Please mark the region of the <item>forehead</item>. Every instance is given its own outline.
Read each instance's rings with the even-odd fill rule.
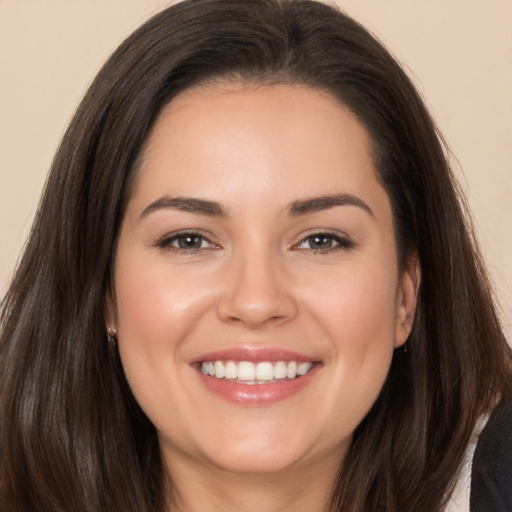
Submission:
[[[370,195],[380,188],[371,156],[368,134],[355,115],[338,100],[328,93],[305,86],[280,85],[255,87],[229,84],[190,89],[177,96],[161,112],[145,144],[134,189],[134,199],[148,201],[161,194],[205,196],[228,201],[245,194],[247,200],[259,200],[265,193],[279,202],[292,201],[299,197],[337,192]]]

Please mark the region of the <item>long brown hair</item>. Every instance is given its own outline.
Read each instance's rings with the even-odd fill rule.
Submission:
[[[216,81],[303,84],[329,91],[357,115],[370,135],[378,177],[391,199],[400,261],[417,252],[423,273],[415,322],[405,352],[397,349],[382,394],[356,431],[350,451],[340,466],[332,497],[333,510],[359,512],[440,511],[454,481],[477,417],[488,409],[499,396],[511,395],[511,354],[497,318],[488,281],[437,130],[409,79],[391,56],[365,29],[337,9],[309,0],[188,0],[162,11],[130,36],[110,58],[91,86],[67,130],[54,161],[28,243],[2,307],[0,350],[0,508],[11,511],[61,511],[162,512],[165,508],[164,478],[155,430],[134,399],[125,380],[118,355],[108,344],[105,326],[105,292],[109,287],[117,234],[135,173],[140,149],[162,107],[183,89]]]

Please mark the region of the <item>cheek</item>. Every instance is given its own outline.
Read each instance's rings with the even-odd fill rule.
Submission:
[[[134,395],[144,411],[155,424],[169,424],[173,422],[167,416],[183,398],[176,390],[183,389],[180,371],[175,371],[183,366],[183,351],[200,317],[209,306],[211,299],[208,286],[198,288],[198,282],[185,272],[174,269],[164,262],[156,262],[144,257],[140,252],[132,254],[126,249],[116,264],[116,298],[118,329],[118,345],[124,372]],[[167,403],[169,407],[162,406]]]
[[[204,276],[198,275],[194,277],[182,269],[172,268],[165,260],[159,262],[141,253],[125,249],[116,263],[116,294],[118,341],[120,355],[124,371],[133,393],[149,417],[156,418],[160,415],[158,404],[180,399],[170,395],[169,390],[180,389],[180,374],[174,370],[183,366],[183,355],[190,338],[201,318],[210,307],[212,286],[199,286],[198,280],[204,281]]]
[[[340,271],[324,280],[324,286],[312,288],[306,295],[309,309],[316,318],[319,325],[323,325],[329,333],[329,337],[340,350],[347,351],[365,350],[370,345],[383,345],[393,347],[396,309],[397,273],[393,270],[394,266],[383,263],[379,265],[353,265],[345,270]]]
[[[208,306],[211,300],[209,286],[198,286],[197,280],[201,280],[201,276],[194,276],[168,265],[133,257],[127,256],[119,261],[116,270],[116,296],[120,337],[135,340],[146,345],[164,345],[168,347],[186,336],[196,320]]]
[[[367,413],[379,395],[389,370],[394,348],[395,303],[396,299],[396,274],[384,265],[373,268],[352,266],[350,272],[340,273],[337,277],[325,282],[332,284],[324,286],[322,290],[309,295],[308,307],[317,326],[321,326],[323,344],[330,349],[329,365],[333,370],[330,383],[335,392],[328,397],[324,397],[326,414],[334,414],[337,422],[346,426],[348,431],[354,429]]]

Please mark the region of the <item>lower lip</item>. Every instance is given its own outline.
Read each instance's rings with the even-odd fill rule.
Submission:
[[[198,374],[202,381],[210,391],[228,401],[239,404],[252,405],[267,405],[290,397],[302,391],[311,381],[321,366],[317,364],[313,366],[309,372],[305,375],[294,379],[284,379],[273,383],[265,384],[243,384],[225,379],[219,379],[203,374],[199,369]]]

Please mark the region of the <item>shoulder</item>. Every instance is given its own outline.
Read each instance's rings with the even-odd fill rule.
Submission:
[[[485,427],[481,433],[474,454],[471,473],[470,512],[512,512],[512,400],[499,402],[493,411]]]

